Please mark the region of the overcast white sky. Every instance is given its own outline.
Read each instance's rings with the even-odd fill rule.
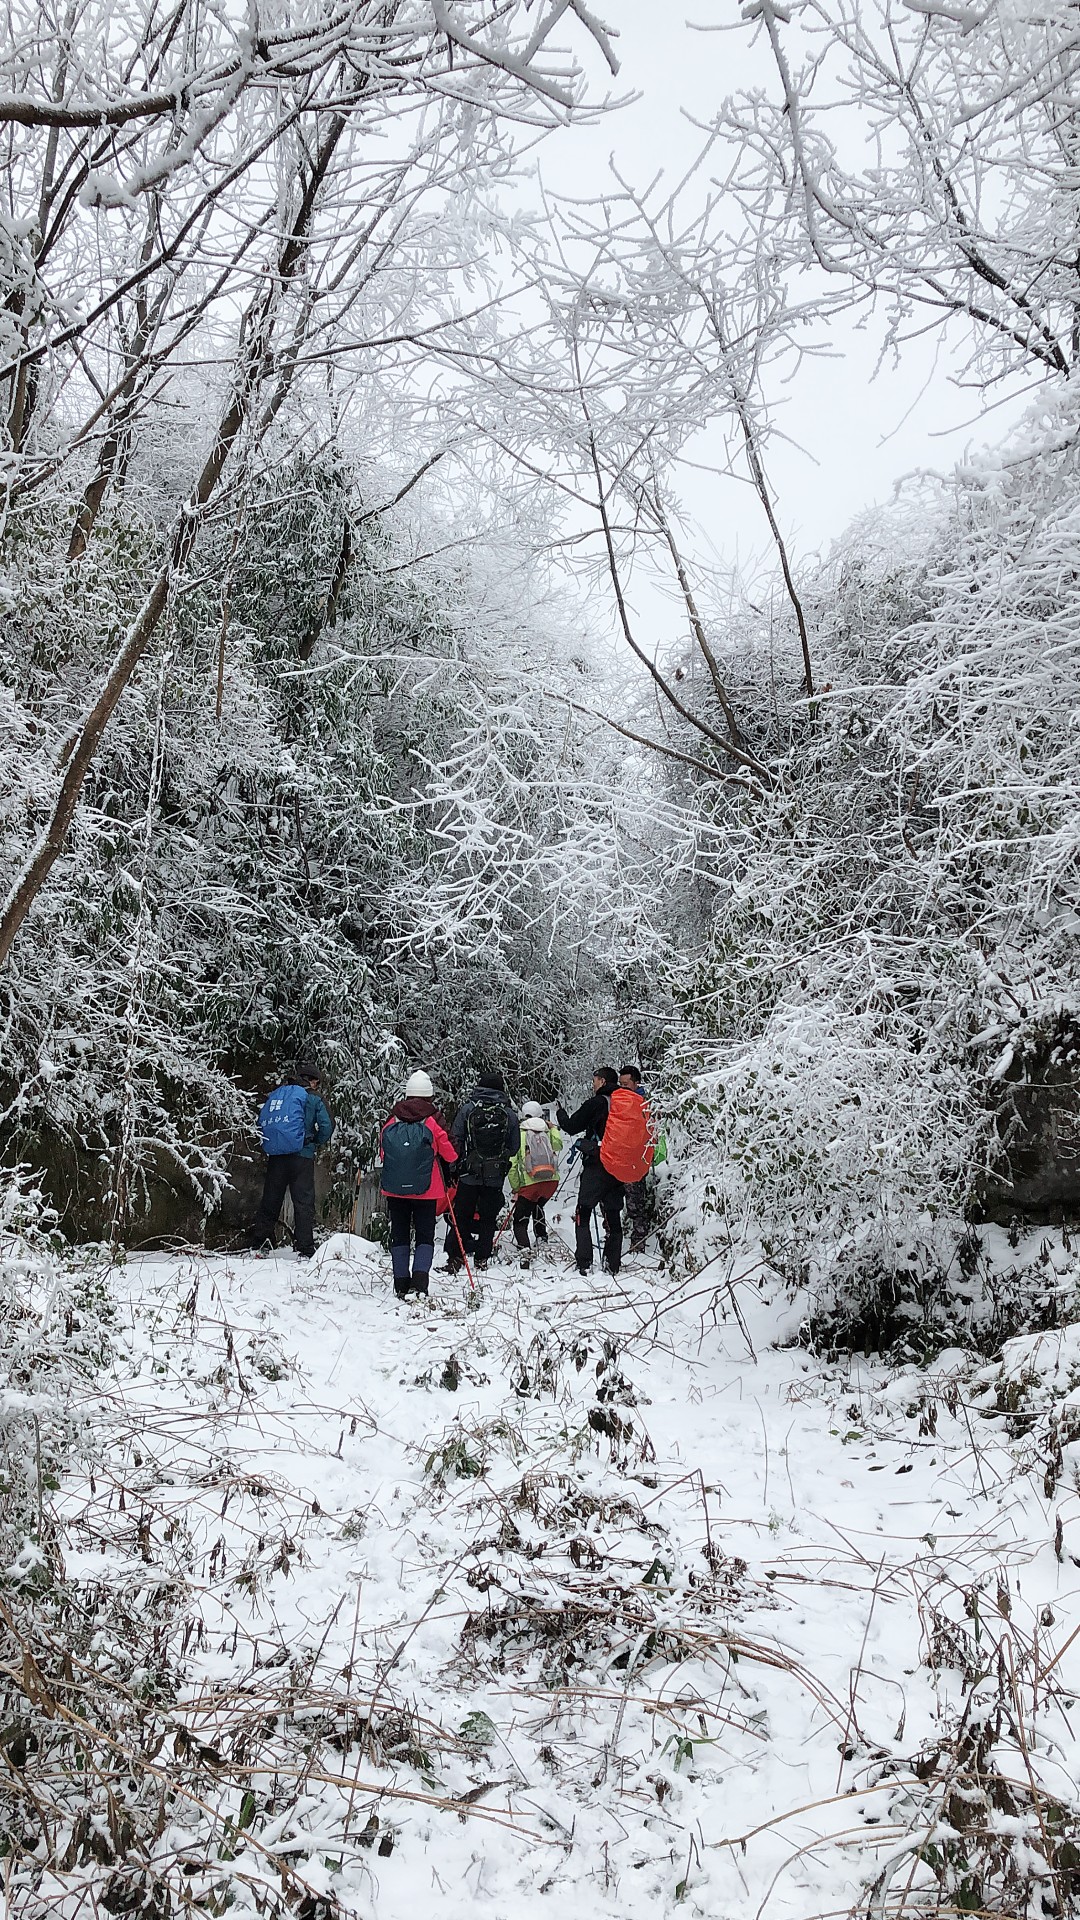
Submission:
[[[921,467],[947,471],[967,449],[1000,440],[1023,403],[1014,395],[982,419],[980,395],[950,384],[948,358],[934,339],[907,346],[902,367],[885,366],[874,376],[880,338],[837,325],[833,338],[837,359],[813,361],[794,388],[771,395],[783,430],[806,451],[775,443],[768,460],[784,530],[800,559],[827,547],[865,506],[890,498],[898,479]],[[592,127],[577,126],[560,133],[541,150],[541,173],[551,190],[577,195],[604,189],[610,153],[623,171],[641,187],[662,167],[673,183],[703,141],[686,112],[707,123],[724,97],[756,82],[772,85],[768,58],[751,50],[749,30],[698,33],[687,21],[729,25],[739,20],[738,0],[689,0],[647,0],[597,0],[596,12],[618,27],[622,70],[615,88],[641,95],[634,103]],[[747,487],[731,479],[696,486],[691,504],[707,538],[722,559],[747,563],[769,547],[760,507]],[[604,71],[598,65],[593,74],[597,97],[604,93]]]

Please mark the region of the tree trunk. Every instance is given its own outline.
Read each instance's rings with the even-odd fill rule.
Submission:
[[[215,440],[196,486],[177,523],[169,556],[150,588],[94,704],[66,748],[62,758],[63,776],[49,821],[33,853],[7,899],[0,920],[0,965],[5,964],[20,928],[65,844],[82,786],[108,722],[158,626],[165,609],[172,580],[184,567],[193,547],[205,507],[216,489],[229,452],[242,425],[257,378],[261,353],[254,349],[245,356],[245,365],[218,428]],[[265,325],[252,330],[265,344]]]
[[[317,197],[347,120],[339,113],[331,122],[306,183],[299,208],[276,262],[277,273],[259,290],[246,311],[240,329],[241,364],[204,467],[175,528],[170,551],[140,609],[92,707],[62,752],[60,763],[63,775],[48,823],[0,912],[0,966],[5,965],[19,931],[66,842],[84,781],[111,716],[144,655],[165,611],[171,583],[188,561],[207,505],[217,488],[228,457],[261,382],[270,351],[277,302],[282,289],[296,273],[304,256],[307,234]]]

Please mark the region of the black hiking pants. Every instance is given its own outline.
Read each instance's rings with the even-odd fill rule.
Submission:
[[[297,1252],[306,1255],[314,1253],[315,1190],[314,1183],[314,1156],[298,1152],[268,1156],[262,1196],[251,1231],[251,1244],[256,1247],[271,1244],[286,1192],[291,1194],[294,1219],[294,1245]]]
[[[621,1265],[622,1243],[622,1211],[625,1189],[623,1184],[614,1178],[597,1157],[585,1163],[581,1174],[575,1219],[576,1237],[576,1260],[579,1271],[584,1273],[592,1269],[594,1258],[592,1231],[592,1216],[595,1209],[600,1208],[604,1224],[603,1261],[608,1271],[617,1275]]]
[[[532,1223],[535,1240],[539,1243],[548,1239],[545,1209],[546,1201],[542,1199],[529,1199],[520,1194],[515,1202],[512,1220],[514,1239],[520,1249],[529,1249],[529,1224]]]
[[[462,1182],[458,1186],[453,1205],[457,1226],[456,1233],[453,1219],[449,1219],[445,1245],[445,1251],[452,1265],[460,1266],[462,1256],[458,1241],[459,1232],[466,1256],[473,1253],[478,1263],[490,1259],[502,1205],[503,1189]]]
[[[649,1229],[647,1186],[647,1180],[644,1178],[625,1186],[626,1212],[630,1230],[631,1250],[638,1250],[645,1245]]]
[[[390,1227],[390,1247],[395,1290],[427,1291],[429,1274],[434,1255],[437,1207],[436,1199],[386,1196]],[[412,1252],[412,1239],[415,1228],[415,1256]]]

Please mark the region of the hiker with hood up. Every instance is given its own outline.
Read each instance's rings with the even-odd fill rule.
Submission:
[[[287,1190],[292,1197],[294,1246],[298,1257],[305,1260],[314,1256],[315,1187],[314,1176],[316,1149],[332,1137],[334,1121],[319,1094],[320,1072],[314,1061],[302,1060],[291,1077],[271,1092],[260,1109],[258,1123],[267,1160],[262,1197],[249,1236],[249,1245],[257,1251],[272,1251],[274,1233]]]
[[[592,1215],[600,1207],[604,1223],[603,1263],[609,1273],[618,1274],[621,1265],[623,1185],[606,1167],[601,1158],[601,1148],[608,1122],[611,1097],[618,1086],[618,1074],[612,1066],[605,1065],[594,1069],[592,1094],[570,1115],[560,1104],[556,1109],[557,1121],[564,1132],[581,1135],[580,1146],[582,1165],[575,1218],[577,1267],[580,1274],[589,1274],[593,1266]]]
[[[406,1080],[405,1097],[395,1104],[380,1134],[380,1154],[382,1165],[380,1188],[387,1204],[395,1297],[402,1299],[411,1293],[426,1297],[435,1247],[436,1219],[440,1201],[447,1195],[442,1165],[452,1166],[459,1157],[435,1110],[433,1082],[425,1071],[417,1070]]]
[[[502,1074],[492,1068],[479,1071],[476,1085],[457,1112],[449,1133],[459,1158],[460,1176],[445,1244],[450,1272],[459,1270],[464,1255],[474,1254],[477,1267],[483,1269],[491,1256],[507,1172],[519,1145],[520,1118],[508,1099]]]
[[[519,1148],[509,1168],[509,1182],[515,1198],[512,1220],[514,1238],[520,1253],[520,1264],[524,1269],[530,1265],[529,1225],[531,1221],[537,1250],[548,1238],[544,1207],[558,1188],[557,1158],[563,1144],[561,1134],[549,1123],[539,1102],[529,1100],[522,1104]]]

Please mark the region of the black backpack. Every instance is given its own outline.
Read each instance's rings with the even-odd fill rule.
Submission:
[[[508,1124],[508,1110],[501,1100],[476,1103],[467,1119],[465,1133],[465,1152],[460,1176],[467,1181],[488,1186],[502,1185],[513,1154],[507,1146]]]

